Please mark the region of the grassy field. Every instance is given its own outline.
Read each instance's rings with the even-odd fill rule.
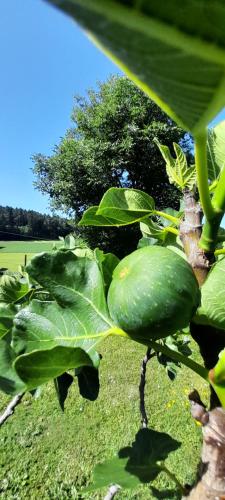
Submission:
[[[102,346],[100,351],[103,356],[100,375],[101,387],[100,395],[97,401],[91,403],[81,398],[76,384],[71,387],[64,414],[60,411],[52,383],[43,387],[40,397],[36,400],[29,394],[25,397],[13,416],[1,427],[0,440],[0,498],[7,500],[41,499],[67,500],[77,499],[99,500],[104,498],[105,490],[83,495],[82,488],[91,482],[93,466],[107,458],[111,458],[120,448],[131,444],[140,425],[138,385],[139,381],[140,363],[146,350],[140,345],[120,339],[108,339]],[[169,380],[163,368],[153,358],[148,365],[146,393],[146,404],[149,417],[149,426],[156,430],[169,433],[173,438],[181,442],[182,446],[168,457],[167,465],[177,476],[183,484],[193,482],[198,462],[201,438],[201,430],[190,416],[188,394],[193,387],[199,389],[203,400],[208,401],[208,387],[204,381],[187,369],[180,370],[174,383]],[[51,250],[53,242],[0,242],[0,267],[7,267],[12,270],[16,270],[18,265],[24,262],[24,252],[30,257],[36,252]],[[141,486],[134,491],[125,490],[118,494],[118,500],[143,500],[156,498],[178,500],[180,496],[175,489],[173,484],[164,473],[154,481],[152,490],[147,486]],[[0,393],[0,412],[4,410],[10,398]],[[199,356],[196,349],[194,356]]]
[[[1,479],[0,484],[0,495],[2,499],[11,500],[38,499],[104,499],[104,490],[82,495],[82,488],[90,482],[94,465],[112,456],[122,447],[131,444],[140,425],[138,390],[140,363],[145,351],[142,346],[125,340],[109,339],[102,346],[101,389],[98,401],[90,402],[80,398],[76,384],[71,387],[64,414],[59,409],[52,384],[43,387],[42,395],[37,399],[27,395],[12,417],[1,428],[0,441],[1,445],[0,462]],[[204,401],[208,396],[208,387],[204,381],[187,369],[181,369],[175,382],[170,382],[163,368],[152,359],[148,367],[146,393],[146,401],[150,427],[167,433],[182,443],[181,447],[170,455],[167,461],[167,465],[183,483],[190,483],[194,478],[199,457],[201,430],[190,416],[189,405],[187,397],[190,390],[195,387],[199,389]],[[163,472],[153,484],[154,491],[147,486],[141,486],[134,491],[124,490],[118,496],[118,500],[179,499],[180,495],[175,490],[173,484]],[[0,395],[0,411],[3,410],[9,399],[5,395]]]
[[[63,244],[58,240],[56,241],[0,241],[0,268],[7,268],[13,271],[17,271],[19,265],[24,265],[24,259],[25,253],[27,256],[27,262],[35,253],[39,253],[45,251],[51,251],[54,244],[59,247]]]

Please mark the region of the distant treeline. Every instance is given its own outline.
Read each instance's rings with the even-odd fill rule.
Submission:
[[[44,214],[31,210],[27,210],[19,208],[14,208],[7,206],[6,207],[0,206],[0,240],[19,240],[35,238],[56,239],[60,236],[64,236],[72,231],[71,225],[64,219],[58,216],[52,216]]]

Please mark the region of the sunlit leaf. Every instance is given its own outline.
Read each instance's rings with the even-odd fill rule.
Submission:
[[[214,265],[211,270],[205,282],[201,288],[201,306],[198,308],[197,313],[195,318],[195,322],[202,324],[210,325],[216,328],[220,329],[225,330],[225,259],[223,258]]]
[[[0,338],[4,335],[5,335],[8,330],[12,328],[13,324],[13,319],[15,315],[17,312],[17,307],[13,304],[0,303]]]
[[[28,297],[31,292],[31,288],[28,281],[23,277],[18,277],[5,274],[0,278],[0,302],[13,303],[19,302],[21,300]]]
[[[95,206],[88,208],[84,213],[78,225],[81,226],[113,226],[117,225],[117,221],[113,219],[111,219],[102,215],[97,214],[98,208],[100,207],[96,206]]]
[[[0,341],[0,390],[8,394],[13,395],[24,391],[26,388],[23,382],[22,382],[13,366],[13,363],[16,357],[16,355],[10,345],[10,339],[8,336],[4,336]]]
[[[185,188],[192,189],[196,183],[196,170],[194,165],[188,166],[186,156],[181,147],[177,144],[173,143],[176,158],[173,158],[168,147],[160,144],[159,141],[155,141],[157,144],[164,159],[166,163],[166,170],[170,183],[174,184],[177,188],[183,191]]]
[[[104,281],[106,291],[107,291],[112,279],[113,272],[116,266],[118,265],[119,261],[118,257],[111,253],[105,253],[97,248],[94,253],[95,257],[96,260],[102,273],[102,274]]]
[[[116,221],[116,225],[125,225],[135,223],[152,214],[154,210],[154,199],[146,193],[136,189],[116,188],[110,188],[104,195],[99,205],[97,215],[108,217]]]
[[[28,307],[21,309],[15,318],[13,332],[13,347],[18,357],[15,363],[15,367],[20,376],[31,390],[50,379],[58,377],[67,370],[84,366],[99,366],[99,357],[95,349],[98,344],[112,331],[114,327],[109,316],[105,296],[103,277],[96,261],[88,258],[75,256],[71,251],[60,250],[56,252],[40,254],[33,258],[27,268],[30,275],[50,293],[55,301],[46,301],[32,300]]]
[[[92,366],[92,361],[89,355],[82,349],[78,347],[75,348],[60,346],[51,349],[34,351],[30,353],[21,355],[15,359],[13,366],[19,376],[26,385],[26,390],[32,390],[49,381],[58,377],[68,370],[88,365]]]
[[[209,178],[212,182],[217,179],[221,171],[225,165],[225,121],[223,121],[213,128],[208,129],[207,151],[208,153],[208,170]]]
[[[169,0],[165,3],[153,0],[47,0],[52,4],[57,6],[75,18],[82,26],[96,44],[142,89],[174,119],[181,124],[184,128],[196,133],[209,123],[225,105],[225,45],[224,41],[225,23],[225,5],[222,0],[213,2],[208,0],[179,2],[178,0]]]
[[[52,302],[32,301],[29,307],[22,309],[15,318],[15,326],[13,332],[13,343],[17,352],[29,352],[35,349],[51,349],[59,345],[74,347],[78,346],[88,351],[92,350],[112,326],[109,316],[104,291],[104,285],[101,273],[96,262],[90,259],[77,257],[70,251],[60,250],[54,253],[46,253],[40,254],[33,258],[27,268],[30,275],[48,291],[55,300]]]

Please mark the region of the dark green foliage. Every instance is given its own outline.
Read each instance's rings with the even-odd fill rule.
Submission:
[[[202,130],[216,115],[225,105],[225,91],[224,75],[225,61],[224,54],[225,7],[223,0],[192,0],[188,1],[172,0],[167,1],[165,9],[164,3],[156,0],[135,0],[127,2],[127,0],[49,0],[49,2],[58,6],[64,11],[73,16],[84,29],[88,31],[110,58],[141,88],[157,102],[175,121],[194,134]]]
[[[0,206],[0,234],[2,239],[6,240],[12,240],[29,239],[29,237],[38,238],[55,239],[61,236],[63,236],[71,232],[71,225],[64,219],[58,216],[52,216],[31,210],[27,210],[19,208],[14,208],[7,206],[6,207]]]
[[[14,351],[10,345],[11,338],[10,334],[6,334],[0,341],[0,390],[8,394],[14,395],[24,391],[26,388],[24,384],[20,378],[19,378],[18,374],[13,366],[13,363],[16,357],[16,355]]]
[[[36,177],[35,185],[43,193],[49,195],[53,208],[72,210],[79,216],[89,206],[98,205],[106,190],[112,186],[119,187],[131,187],[143,190],[154,197],[158,208],[164,206],[178,207],[179,193],[169,182],[166,173],[164,161],[154,141],[155,136],[165,145],[171,146],[173,142],[181,142],[184,138],[184,131],[169,119],[165,113],[131,82],[124,77],[120,78],[113,77],[105,83],[99,85],[97,91],[89,90],[87,98],[76,97],[75,104],[72,115],[73,126],[54,150],[50,158],[40,154],[34,155],[34,173]],[[120,256],[135,249],[138,240],[137,233],[134,228],[116,230],[112,229],[106,231],[100,228],[83,230],[92,247],[96,246],[96,241],[102,244],[105,250],[112,251]]]
[[[0,468],[2,472],[0,482],[1,500],[30,498],[28,499],[59,500],[100,500],[107,494],[108,485],[104,490],[83,494],[81,490],[93,482],[92,472],[96,465],[114,457],[121,448],[131,445],[138,430],[140,421],[138,384],[140,375],[140,362],[145,352],[145,347],[139,344],[116,338],[109,338],[100,346],[103,357],[101,365],[101,389],[98,399],[93,403],[80,398],[77,382],[72,384],[65,405],[65,414],[61,413],[52,382],[42,388],[41,396],[33,399],[28,392],[10,419],[1,428],[1,439]],[[169,434],[177,441],[182,442],[182,447],[171,453],[166,461],[167,467],[176,474],[182,483],[192,483],[199,459],[201,436],[201,428],[197,426],[190,414],[187,393],[196,386],[206,404],[208,400],[208,389],[206,383],[196,374],[185,367],[179,371],[175,381],[171,384],[164,370],[154,357],[151,361],[148,370],[145,401],[151,428]],[[151,485],[160,490],[162,497],[166,500],[178,500],[180,495],[172,492],[175,484],[162,472]],[[122,490],[118,495],[118,500],[149,500],[153,497],[148,486],[140,485],[134,490]],[[0,391],[0,413],[5,410],[10,398]],[[194,359],[200,361],[196,346],[192,343]],[[167,490],[167,494],[162,494],[162,490]]]
[[[154,339],[165,337],[172,334],[188,325],[198,306],[200,298],[198,283],[189,264],[181,257],[172,251],[158,246],[148,246],[139,249],[123,259],[116,268],[114,272],[108,295],[108,305],[111,316],[115,322],[132,337]]]
[[[1,303],[0,301],[0,338],[4,336],[7,332],[9,330],[10,330],[13,324],[13,319],[17,311],[17,307],[13,304]]]
[[[5,274],[1,277],[0,284],[0,302],[4,302],[8,304],[20,302],[27,299],[29,294],[32,292],[32,287],[28,280],[25,276],[19,275],[20,276]]]
[[[186,356],[191,356],[192,352],[189,346],[190,342],[190,337],[180,335],[180,331],[178,333],[172,336],[169,336],[161,340],[162,343],[170,349],[181,353]],[[157,358],[159,362],[165,369],[168,376],[170,380],[174,380],[177,375],[178,370],[182,365],[177,361],[172,360],[171,358],[162,353],[158,352],[157,354]]]

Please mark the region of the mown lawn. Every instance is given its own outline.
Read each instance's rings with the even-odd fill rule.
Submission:
[[[34,240],[35,241],[0,241],[0,253],[39,253],[44,251],[48,251],[52,250],[53,244],[57,246],[58,247],[62,246],[62,244],[59,240],[53,241],[46,241],[42,240],[38,241]]]
[[[52,251],[53,245],[59,248],[63,244],[58,240],[56,241],[0,241],[0,268],[7,268],[12,271],[18,271],[18,266],[24,265],[25,253],[27,256],[27,262],[35,253],[39,253],[45,251]]]
[[[0,484],[0,497],[6,500],[43,499],[103,499],[106,491],[99,491],[83,495],[82,488],[90,483],[94,465],[114,455],[118,449],[131,444],[140,425],[138,386],[140,363],[145,351],[144,347],[126,340],[112,338],[102,343],[101,382],[100,397],[94,402],[86,401],[79,396],[76,384],[71,387],[64,414],[59,408],[52,383],[44,387],[41,395],[37,400],[27,395],[12,417],[1,427],[0,440],[1,447],[0,460],[1,479]],[[167,465],[184,484],[192,482],[198,462],[201,437],[201,429],[191,417],[187,396],[191,389],[198,388],[204,401],[208,396],[208,387],[204,381],[187,369],[180,370],[174,382],[170,382],[164,370],[153,358],[148,367],[146,394],[146,402],[150,426],[159,431],[167,432],[175,439],[182,442],[182,446],[168,457]],[[174,484],[162,473],[153,484],[155,490],[151,491],[148,486],[142,486],[134,491],[124,490],[117,496],[118,500],[143,500],[155,498],[179,499],[180,495],[174,489]],[[3,410],[10,398],[0,395],[0,410]]]
[[[25,254],[23,253],[0,253],[0,268],[3,268],[8,269],[11,271],[16,271],[18,270],[18,266],[23,265],[24,265],[25,261]],[[27,264],[34,254],[32,253],[27,253]]]

